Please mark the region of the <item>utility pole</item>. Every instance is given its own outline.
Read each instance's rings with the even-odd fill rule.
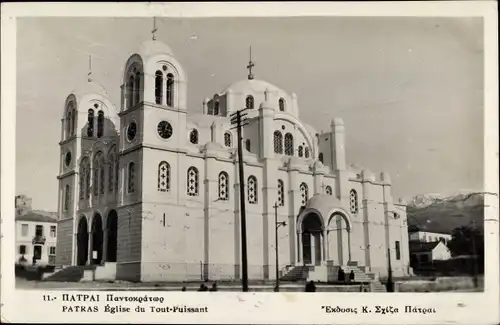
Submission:
[[[387,287],[387,292],[394,292],[394,284],[392,274],[391,255],[391,250],[390,247],[387,251],[388,255],[388,275],[387,284],[386,289]]]
[[[278,232],[278,228],[281,226],[286,226],[286,221],[278,222],[277,218],[278,204],[279,203],[275,203],[274,207],[275,211],[275,259],[276,265],[275,269],[276,275],[276,280],[275,291],[278,292],[279,290],[280,279],[279,278],[279,253]]]
[[[240,196],[241,236],[242,262],[242,292],[248,292],[248,272],[247,249],[246,215],[245,202],[244,172],[243,156],[242,151],[242,127],[244,123],[243,117],[248,114],[242,114],[243,110],[239,110],[235,113],[231,114],[231,124],[236,125],[237,133],[237,142],[239,173]]]
[[[476,232],[475,220],[470,223],[472,224],[471,235],[471,242],[473,257],[472,259],[473,263],[473,283],[475,288],[479,287],[478,286],[478,272],[477,265],[479,260],[478,255],[476,249],[476,240],[475,236]]]

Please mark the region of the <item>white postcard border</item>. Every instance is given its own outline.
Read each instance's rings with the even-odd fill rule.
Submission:
[[[1,284],[2,322],[89,322],[208,323],[287,323],[306,324],[310,323],[407,324],[447,323],[486,324],[499,322],[499,259],[498,183],[498,44],[496,2],[489,1],[424,2],[394,2],[280,3],[150,3],[48,4],[44,3],[2,4],[1,41],[2,50],[1,61],[2,90],[1,95],[1,209],[2,215]],[[485,289],[483,293],[404,293],[384,294],[370,293],[348,294],[324,293],[244,293],[150,292],[119,291],[111,293],[118,296],[162,296],[169,305],[208,307],[209,313],[170,313],[166,314],[146,313],[61,313],[61,291],[30,291],[16,290],[13,264],[14,222],[15,173],[16,43],[16,17],[54,16],[149,17],[154,16],[178,17],[208,17],[239,16],[243,17],[298,16],[426,16],[484,17],[485,83],[485,192],[497,194],[485,196]],[[407,305],[436,309],[436,313],[418,314],[401,313],[396,314],[326,313],[321,309],[322,305],[349,307],[360,309],[360,306],[398,306],[401,310]],[[59,298],[49,303],[43,301],[43,294]],[[123,305],[136,306],[137,302]]]

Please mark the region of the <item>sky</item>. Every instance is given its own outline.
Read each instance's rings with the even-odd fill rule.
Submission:
[[[449,195],[457,192],[483,190],[483,137],[483,55],[483,27],[481,18],[347,17],[269,18],[157,18],[157,39],[169,45],[187,73],[188,79],[188,112],[201,113],[203,99],[246,77],[250,45],[255,66],[253,70],[256,79],[266,80],[290,93],[297,93],[301,120],[319,130],[328,130],[332,118],[343,117],[346,127],[346,150],[348,163],[355,163],[376,172],[386,171],[390,173],[393,185],[393,196],[410,199],[415,195],[434,193]],[[16,194],[24,194],[33,198],[33,208],[51,211],[57,211],[57,199],[61,125],[65,99],[73,90],[87,81],[89,53],[92,57],[92,78],[105,87],[112,102],[118,107],[122,74],[126,60],[145,41],[151,39],[153,18],[21,18],[17,22]]]

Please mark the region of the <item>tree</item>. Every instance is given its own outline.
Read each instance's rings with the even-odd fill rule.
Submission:
[[[468,225],[469,226],[462,226],[455,228],[452,232],[452,238],[447,245],[452,252],[454,256],[463,255],[471,255],[484,256],[484,236],[479,230]]]

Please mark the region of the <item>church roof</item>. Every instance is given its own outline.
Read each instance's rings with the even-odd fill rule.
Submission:
[[[154,56],[152,55],[161,54],[173,55],[173,52],[171,48],[166,44],[160,41],[156,40],[149,40],[144,42],[140,45],[140,47],[138,53],[139,54],[143,57]]]
[[[329,214],[333,208],[341,208],[342,206],[340,201],[334,196],[322,194],[315,194],[307,201],[306,208],[311,208],[316,210],[320,212],[323,216],[325,218],[329,217]]]
[[[96,82],[91,80],[89,80],[84,83],[82,83],[79,87],[75,88],[72,92],[75,96],[81,96],[89,94],[97,94],[106,97],[108,96],[108,94],[104,87]]]
[[[411,253],[418,253],[431,252],[439,243],[440,245],[440,241],[430,242],[418,242],[410,241],[409,245],[409,249]]]
[[[15,219],[17,221],[26,221],[39,222],[43,222],[56,223],[57,221],[55,218],[45,215],[38,213],[32,212],[28,212],[27,214],[21,215],[16,216]]]
[[[236,93],[243,93],[247,92],[262,93],[268,90],[272,92],[282,91],[281,89],[274,85],[266,81],[255,79],[245,79],[236,82],[232,84],[223,90],[222,94],[226,93],[230,89]]]

